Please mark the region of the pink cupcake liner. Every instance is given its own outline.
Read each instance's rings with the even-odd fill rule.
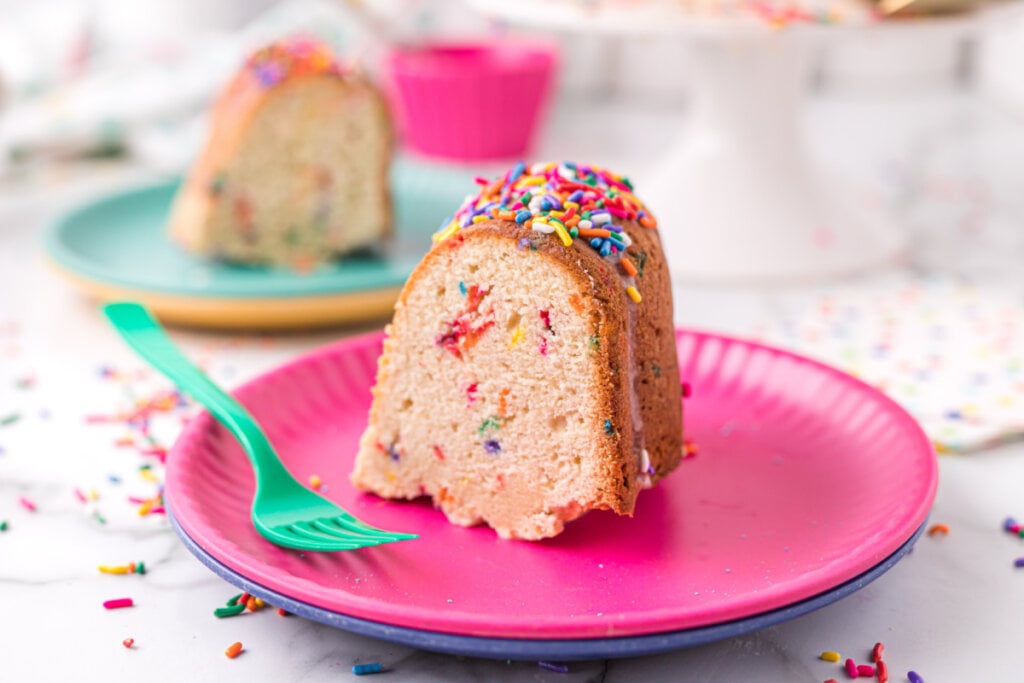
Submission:
[[[557,59],[557,51],[553,46],[536,42],[502,40],[488,43],[438,43],[395,49],[387,56],[387,69],[391,82],[393,105],[400,130],[407,146],[423,155],[464,160],[495,159],[522,156],[529,148],[546,104]]]

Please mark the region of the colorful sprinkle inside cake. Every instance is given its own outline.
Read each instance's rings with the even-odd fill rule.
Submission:
[[[361,441],[352,478],[356,486],[389,498],[430,497],[452,522],[463,525],[488,524],[504,538],[539,539],[561,534],[564,524],[595,508],[631,515],[639,492],[676,468],[683,454],[681,388],[676,355],[670,282],[655,219],[633,194],[630,181],[598,167],[565,162],[516,166],[496,181],[477,180],[482,187],[435,236],[435,243],[406,283],[384,342],[368,425]]]
[[[307,39],[295,38],[265,47],[252,55],[226,88],[212,111],[209,141],[175,200],[170,223],[171,235],[188,250],[205,256],[243,263],[275,265],[303,269],[339,255],[376,244],[392,232],[388,176],[392,152],[392,131],[381,94],[361,74],[340,62],[325,45]]]

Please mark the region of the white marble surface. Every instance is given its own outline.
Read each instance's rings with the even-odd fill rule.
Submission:
[[[384,680],[461,681],[820,681],[845,678],[837,666],[816,659],[827,648],[864,661],[873,642],[885,641],[892,679],[899,682],[913,668],[929,683],[985,681],[1018,681],[1024,671],[1019,656],[1024,575],[1011,564],[1024,548],[999,528],[1006,514],[1024,515],[1024,445],[1014,444],[965,456],[940,458],[941,481],[932,519],[950,526],[949,537],[923,537],[912,553],[876,582],[838,603],[776,627],[700,647],[643,658],[572,663],[568,675],[542,671],[532,662],[486,661],[427,653],[266,611],[221,621],[210,612],[236,591],[189,555],[161,516],[139,517],[123,497],[152,494],[154,485],[138,477],[139,457],[112,444],[124,431],[116,425],[86,425],[84,415],[111,413],[126,407],[122,386],[97,376],[102,365],[129,371],[143,368],[84,299],[46,268],[38,242],[45,223],[79,200],[150,177],[138,166],[113,164],[36,171],[0,184],[0,417],[19,412],[21,420],[0,428],[0,518],[11,525],[0,536],[0,681],[63,680],[185,680],[348,681],[354,662],[381,661],[389,670]],[[880,105],[833,96],[810,106],[809,130],[816,151],[846,173],[867,201],[895,207],[914,236],[914,250],[904,267],[871,277],[897,280],[923,273],[955,277],[999,287],[1019,297],[1024,289],[1024,222],[1019,189],[1024,162],[1024,127],[968,94],[918,93]],[[542,145],[545,156],[590,158],[636,175],[641,188],[644,170],[677,132],[675,111],[626,111],[594,106],[586,116],[560,109]],[[799,309],[817,296],[815,288],[712,288],[676,283],[677,324],[742,334]],[[229,387],[353,329],[271,338],[176,331],[173,336]],[[144,560],[149,570],[145,576],[103,576],[95,567]],[[73,495],[74,487],[99,489],[97,507],[109,521],[101,525]],[[106,612],[100,603],[121,595],[134,597],[134,609]],[[224,649],[237,639],[246,649],[236,661],[224,658]],[[615,146],[602,141],[601,131],[621,120]],[[23,495],[39,506],[32,514],[17,505]],[[177,426],[164,423],[160,437],[169,442]],[[14,386],[26,376],[35,380],[31,389]],[[130,651],[120,644],[127,636],[136,640]],[[123,477],[117,486],[106,479],[111,472]]]

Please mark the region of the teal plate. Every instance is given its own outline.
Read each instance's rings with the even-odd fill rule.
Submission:
[[[75,209],[53,224],[46,234],[45,249],[55,267],[89,295],[103,301],[133,299],[148,305],[165,323],[228,329],[289,329],[351,323],[386,317],[407,277],[429,247],[431,235],[474,188],[471,172],[399,159],[392,168],[391,183],[395,214],[395,238],[380,255],[348,257],[305,274],[283,268],[242,266],[198,258],[182,250],[167,236],[166,223],[178,180],[112,194]]]

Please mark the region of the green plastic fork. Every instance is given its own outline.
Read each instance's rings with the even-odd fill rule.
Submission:
[[[139,355],[202,405],[235,436],[249,458],[255,472],[256,488],[251,514],[252,522],[261,535],[274,544],[294,549],[324,552],[350,550],[392,542],[418,538],[415,534],[389,532],[368,525],[325,498],[301,485],[284,467],[266,435],[249,412],[233,398],[217,386],[183,355],[148,311],[136,302],[106,304],[102,310],[118,332]]]

